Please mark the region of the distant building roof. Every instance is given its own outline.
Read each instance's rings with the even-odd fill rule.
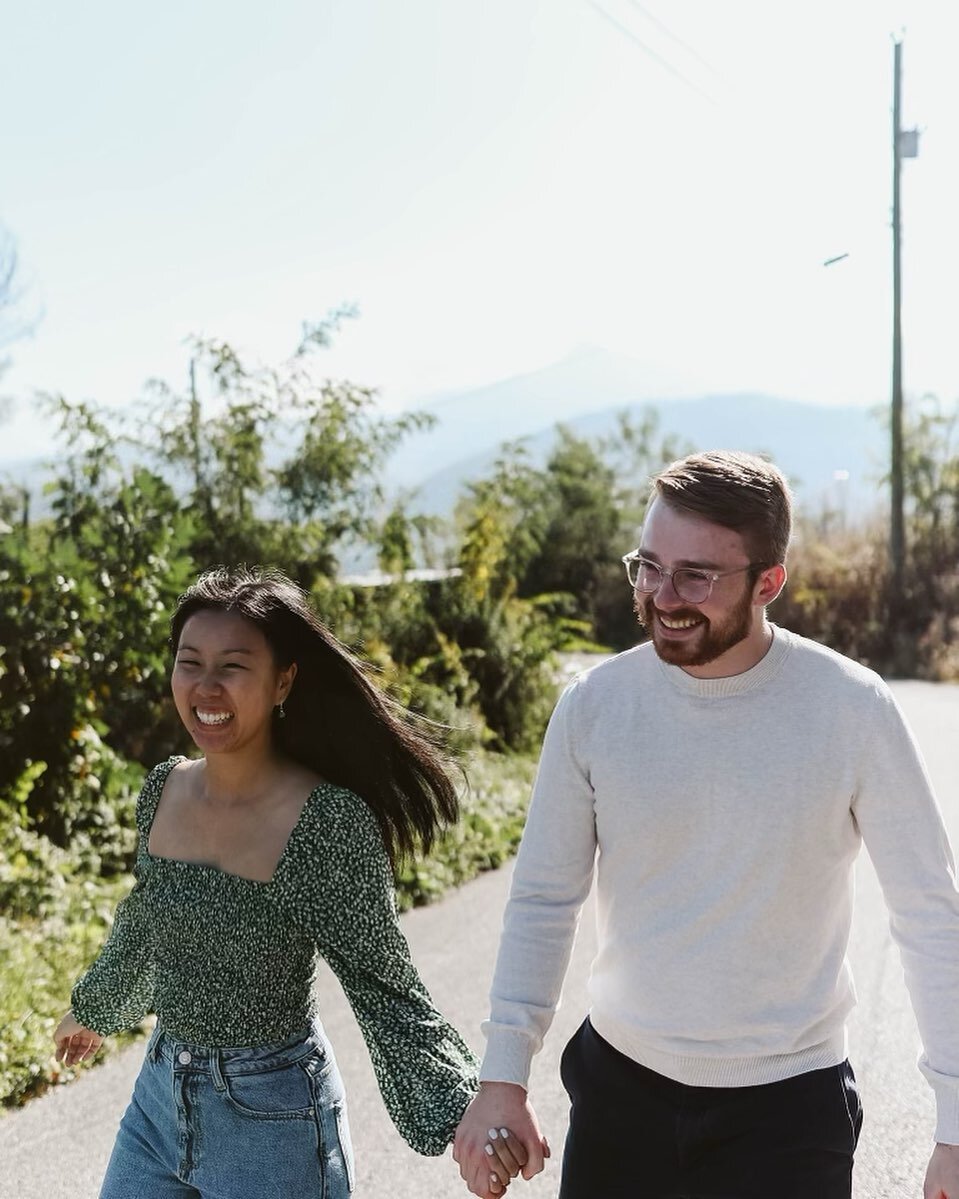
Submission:
[[[432,582],[460,576],[462,572],[460,568],[448,569],[415,569],[399,574],[393,574],[377,571],[345,575],[340,577],[339,582],[352,586],[376,587],[389,585],[399,582]]]

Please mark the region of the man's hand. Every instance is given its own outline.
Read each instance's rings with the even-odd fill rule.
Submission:
[[[499,1179],[499,1187],[491,1182],[491,1173],[498,1174],[504,1171],[497,1160],[485,1152],[491,1130],[508,1130],[525,1153],[525,1162],[522,1166],[523,1177],[528,1180],[543,1169],[545,1156],[549,1156],[549,1147],[540,1132],[535,1113],[528,1102],[526,1090],[515,1084],[500,1082],[483,1082],[478,1094],[467,1109],[455,1135],[453,1157],[470,1192],[485,1199],[501,1195],[510,1179]],[[511,1154],[517,1164],[521,1164],[522,1154]]]
[[[930,1159],[924,1184],[923,1199],[959,1199],[959,1145],[945,1144],[937,1144]]]

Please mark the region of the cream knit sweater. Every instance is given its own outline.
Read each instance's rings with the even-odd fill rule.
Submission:
[[[815,643],[775,627],[772,646],[757,666],[737,676],[702,680],[661,662],[647,643],[579,675],[564,692],[549,725],[508,906],[492,991],[482,1078],[526,1084],[530,1065],[556,1009],[580,910],[596,873],[599,946],[590,979],[591,1021],[605,1039],[636,1061],[683,1083],[708,1086],[761,1084],[837,1063],[845,1056],[845,1018],[856,1000],[846,957],[852,910],[854,860],[864,840],[883,888],[924,1045],[920,1066],[935,1089],[938,1111],[936,1140],[959,1144],[959,900],[952,854],[919,752],[891,694],[878,675]]]

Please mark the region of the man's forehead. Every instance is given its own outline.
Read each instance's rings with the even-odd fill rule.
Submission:
[[[665,564],[699,566],[710,568],[722,568],[730,565],[731,560],[749,559],[742,535],[738,532],[690,513],[675,509],[658,498],[649,505],[641,532],[640,549],[649,556]]]

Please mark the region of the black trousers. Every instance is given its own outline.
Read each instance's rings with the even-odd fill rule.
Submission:
[[[598,1035],[587,1019],[563,1050],[561,1076],[571,1101],[570,1126],[565,1146],[560,1199],[771,1199],[850,1199],[853,1159],[863,1116],[853,1072],[848,1062],[769,1084],[739,1087],[692,1087],[661,1076],[624,1056]]]

